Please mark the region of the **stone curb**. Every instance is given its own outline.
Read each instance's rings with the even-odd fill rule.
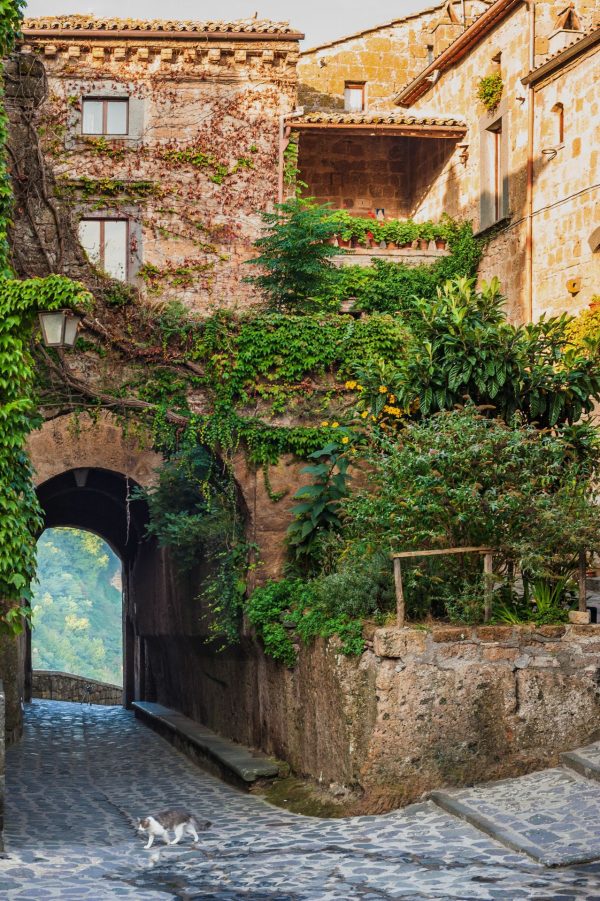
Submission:
[[[592,761],[581,753],[576,751],[566,752],[560,755],[560,759],[564,766],[584,777],[600,783],[600,765]]]
[[[549,868],[588,863],[598,860],[598,856],[565,853],[556,858],[548,858],[546,850],[524,838],[521,834],[510,828],[497,825],[487,817],[475,811],[448,793],[441,791],[432,791],[428,796],[430,800],[446,812],[468,823],[512,850],[525,854],[537,862]]]
[[[275,779],[280,773],[279,763],[259,752],[225,739],[179,712],[156,703],[136,701],[131,704],[136,716],[168,740],[184,753],[201,765],[208,764],[208,769],[212,771],[216,768],[220,776],[236,785],[247,788],[259,779]]]

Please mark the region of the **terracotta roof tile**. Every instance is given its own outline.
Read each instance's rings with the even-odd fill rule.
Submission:
[[[150,31],[169,32],[210,33],[215,32],[237,34],[246,33],[267,34],[297,34],[296,30],[289,26],[289,22],[276,22],[265,19],[253,19],[200,21],[163,20],[159,19],[148,20],[113,18],[97,18],[85,15],[70,15],[66,16],[49,16],[24,19],[23,30],[72,31],[82,32],[89,31],[135,31],[146,32]]]
[[[308,112],[300,118],[294,120],[294,124],[304,123],[308,124],[363,125],[429,126],[466,127],[465,121],[459,117],[437,115],[433,116],[413,115],[392,111],[357,112],[358,113],[327,111]]]

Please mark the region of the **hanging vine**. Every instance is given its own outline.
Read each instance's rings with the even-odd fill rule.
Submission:
[[[23,629],[23,617],[29,612],[24,603],[35,572],[36,538],[42,526],[41,513],[32,481],[31,465],[25,449],[26,438],[38,420],[34,394],[34,363],[30,348],[34,319],[38,311],[90,307],[91,298],[82,286],[56,274],[45,279],[35,278],[22,281],[14,278],[10,263],[8,235],[12,206],[12,198],[6,158],[8,124],[4,101],[0,105],[0,600],[0,630],[15,634]],[[22,6],[21,0],[0,0],[0,59],[10,53],[19,24]]]

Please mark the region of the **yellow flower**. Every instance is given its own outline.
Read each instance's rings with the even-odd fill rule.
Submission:
[[[346,389],[350,390],[355,389],[357,385],[357,381],[349,380],[351,381],[346,381],[345,386]]]
[[[396,397],[394,394],[390,394],[388,398],[388,400],[390,404],[394,404],[396,401]]]
[[[339,422],[336,421],[332,423],[331,427],[334,428],[338,428],[339,426]]]
[[[361,418],[365,418],[369,415],[367,410],[366,410],[361,413]]]
[[[376,420],[376,416],[372,415],[371,416],[371,420],[374,422],[378,421]]]
[[[364,389],[362,385],[358,384],[356,386],[356,390],[359,391],[363,391]]]
[[[344,444],[348,444],[349,442],[349,438],[346,436],[342,438],[341,443]]]
[[[327,427],[329,424],[329,422],[327,421],[322,421],[321,423],[321,427]]]
[[[378,390],[379,390],[379,393],[383,394],[387,393],[388,389],[387,386],[381,385]]]

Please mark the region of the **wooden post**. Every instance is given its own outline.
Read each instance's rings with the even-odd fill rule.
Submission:
[[[396,594],[397,616],[397,626],[400,628],[404,627],[405,621],[405,604],[403,590],[402,579],[401,562],[399,558],[394,558],[394,575]]]
[[[581,551],[579,555],[579,611],[586,612],[587,608],[587,589],[586,580],[587,558],[586,551]]]
[[[493,558],[491,553],[486,553],[484,556],[484,622],[487,623],[490,621],[492,612],[493,580],[492,565],[493,567]]]

